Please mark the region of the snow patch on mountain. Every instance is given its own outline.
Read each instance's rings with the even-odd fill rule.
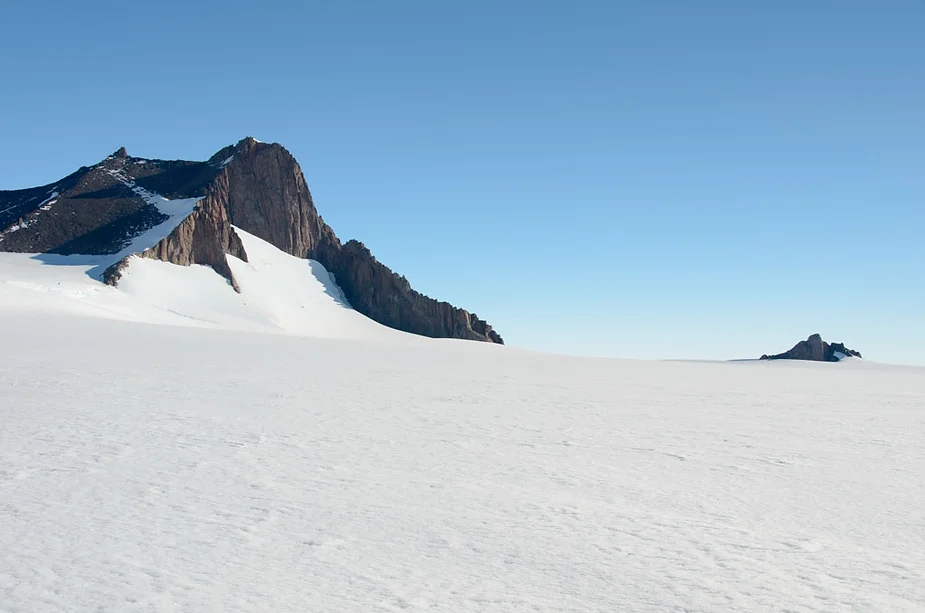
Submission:
[[[154,245],[160,240],[165,237],[185,218],[192,213],[201,198],[176,199],[172,200],[154,192],[148,190],[138,185],[119,170],[109,170],[108,172],[149,204],[156,207],[160,212],[171,218],[148,231],[152,232],[157,228],[170,227],[169,231],[149,244],[144,243],[152,237],[142,234],[133,242],[146,245],[141,249],[136,249],[131,252],[137,252]],[[151,235],[153,236],[161,234],[157,232]]]
[[[195,265],[187,267],[137,256],[130,258],[117,287],[108,286],[92,277],[95,269],[153,244],[149,239],[136,238],[132,246],[115,256],[67,256],[0,253],[0,310],[59,312],[141,322],[252,331],[283,333],[304,336],[381,340],[386,339],[422,340],[417,337],[381,325],[352,309],[332,277],[319,262],[289,256],[264,240],[235,227],[244,245],[249,262],[226,255],[241,292],[234,291],[227,281],[207,266]]]

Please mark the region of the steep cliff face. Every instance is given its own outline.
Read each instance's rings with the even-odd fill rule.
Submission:
[[[247,255],[242,243],[229,221],[224,204],[227,200],[229,182],[227,173],[219,173],[209,185],[207,193],[198,203],[195,211],[185,219],[166,237],[153,246],[137,254],[142,257],[161,260],[184,266],[195,264],[208,265],[231,283],[234,288],[238,288],[225,254],[235,256],[247,262]],[[104,272],[103,280],[108,284],[116,285],[129,259],[125,257]]]
[[[314,204],[303,174],[297,162],[285,148],[277,144],[266,144],[247,137],[230,151],[230,158],[224,167],[228,185],[224,205],[231,223],[269,242],[287,253],[301,258],[314,257],[322,242],[331,243],[338,242],[334,232],[324,223]]]
[[[227,154],[231,159],[224,168],[229,184],[225,206],[232,224],[265,240],[292,255],[314,259],[322,263],[334,277],[353,307],[370,318],[390,327],[425,336],[455,338],[503,343],[503,339],[484,321],[464,310],[428,297],[412,289],[408,281],[377,261],[362,243],[350,240],[344,246],[318,213],[300,167],[288,151],[280,145],[260,143],[252,139],[244,139],[233,150],[220,152],[213,160]]]
[[[503,340],[489,325],[474,314],[428,297],[412,289],[407,280],[376,260],[365,246],[357,241],[350,241],[344,245],[324,245],[320,250],[313,252],[313,259],[318,259],[332,272],[347,298],[356,309],[373,319],[396,329],[432,337],[443,337],[485,341],[503,344]]]
[[[233,226],[253,234],[293,256],[318,260],[332,274],[355,310],[384,325],[420,335],[504,343],[500,335],[474,314],[414,291],[407,280],[376,260],[367,248],[357,240],[343,244],[318,213],[303,174],[296,160],[284,147],[247,138],[221,150],[206,162],[168,161],[131,158],[123,148],[95,166],[78,171],[57,184],[14,192],[0,192],[0,209],[6,208],[23,221],[16,225],[12,216],[0,228],[0,250],[38,252],[116,254],[133,239],[165,218],[144,196],[152,192],[173,199],[199,198],[195,210],[161,240],[135,254],[180,265],[207,264],[237,288],[226,254],[247,261],[247,253]],[[103,273],[103,281],[116,285],[128,258],[116,262]],[[42,208],[54,199],[50,214]]]

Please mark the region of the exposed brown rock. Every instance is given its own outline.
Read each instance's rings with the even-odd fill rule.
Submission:
[[[300,167],[288,151],[280,145],[260,143],[250,137],[241,141],[233,150],[234,158],[224,167],[229,179],[225,205],[231,223],[273,244],[283,251],[298,257],[310,257],[320,241],[334,239],[334,234],[318,214]]]
[[[331,273],[353,307],[374,320],[390,327],[425,336],[457,338],[502,343],[502,339],[487,323],[464,310],[428,297],[413,290],[407,280],[377,261],[362,243],[350,240],[344,246],[318,213],[301,169],[289,152],[279,144],[264,144],[249,138],[240,142],[231,153],[234,157],[226,166],[229,184],[226,206],[231,223],[271,243],[294,256],[318,260]]]
[[[343,244],[318,213],[300,166],[287,150],[278,144],[267,144],[248,138],[221,150],[207,162],[146,160],[129,156],[123,147],[97,165],[59,182],[62,192],[48,216],[38,208],[53,186],[0,194],[0,208],[31,218],[27,230],[16,230],[13,240],[0,240],[0,250],[69,253],[116,254],[134,237],[163,220],[163,216],[128,187],[125,181],[169,198],[202,197],[194,212],[165,238],[137,255],[183,265],[206,264],[238,288],[225,256],[229,254],[247,260],[247,254],[232,225],[240,227],[296,257],[316,259],[330,271],[354,309],[387,326],[417,334],[503,343],[502,338],[483,320],[472,313],[428,297],[412,289],[407,280],[376,260],[365,246],[356,240]],[[127,260],[119,261],[102,274],[106,283],[117,284]],[[10,216],[0,233],[13,223]]]
[[[783,359],[817,361],[839,361],[838,352],[847,356],[862,357],[859,352],[846,348],[844,344],[840,343],[829,344],[823,341],[820,334],[812,334],[806,341],[801,341],[788,351],[783,353],[772,355],[762,355],[760,359],[767,360]]]
[[[228,187],[228,175],[223,172],[218,175],[213,183],[207,196],[197,204],[197,209],[166,237],[153,246],[138,254],[142,257],[160,260],[186,266],[194,264],[202,264],[211,266],[217,273],[226,278],[237,291],[238,287],[226,258],[226,253],[247,261],[247,255],[240,239],[229,222],[224,204],[227,199]],[[104,282],[115,286],[128,259],[123,259],[104,273]]]
[[[400,330],[437,338],[455,338],[484,341],[503,344],[503,339],[485,322],[475,315],[446,303],[432,299],[412,289],[408,281],[377,261],[363,244],[357,241],[350,241],[341,247],[339,244],[326,245],[311,256],[317,259],[331,272],[347,298],[356,309],[379,322]]]

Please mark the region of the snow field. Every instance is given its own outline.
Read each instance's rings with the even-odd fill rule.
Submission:
[[[0,611],[751,611],[922,611],[925,604],[925,453],[925,369],[884,366],[861,361],[834,364],[772,362],[702,363],[599,360],[540,355],[473,343],[342,340],[164,326],[3,309],[0,325]]]

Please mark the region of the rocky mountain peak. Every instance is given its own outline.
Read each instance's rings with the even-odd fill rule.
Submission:
[[[262,145],[267,146],[273,146],[282,147],[276,143],[270,144],[264,143],[251,136],[247,136],[239,141],[233,148],[238,152],[248,152]]]
[[[826,343],[820,334],[816,333],[811,335],[805,340],[798,343],[788,351],[779,354],[769,355],[762,355],[760,359],[765,360],[786,359],[816,361],[829,361],[836,362],[847,357],[862,357],[859,352],[848,348],[842,343]]]
[[[378,261],[362,243],[352,240],[343,244],[319,214],[298,161],[282,145],[263,143],[249,136],[215,153],[207,162],[151,160],[129,157],[124,147],[94,167],[82,170],[56,184],[17,192],[0,192],[0,211],[8,212],[0,221],[0,251],[54,252],[64,254],[118,254],[137,237],[166,220],[159,210],[156,198],[196,200],[195,208],[164,239],[136,254],[181,265],[206,264],[237,288],[237,283],[225,257],[230,255],[247,261],[248,255],[234,227],[250,233],[293,256],[317,260],[331,273],[346,298],[356,310],[381,324],[416,334],[504,343],[500,335],[474,314],[416,292],[408,280]],[[124,258],[106,269],[103,275],[105,282],[116,285],[129,258]],[[23,219],[14,232],[4,233],[18,217]]]

